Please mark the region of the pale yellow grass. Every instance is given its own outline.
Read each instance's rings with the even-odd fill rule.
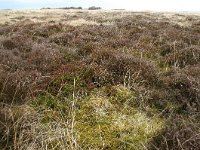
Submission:
[[[70,17],[75,15],[79,16],[81,14],[85,15],[89,13],[93,16],[95,17],[96,16],[102,15],[102,13],[110,12],[108,11],[103,11],[97,10],[99,11],[78,10],[71,10],[53,9],[45,9],[41,10],[0,10],[0,19],[1,17],[0,23],[3,24],[7,23],[12,24],[21,21],[30,20],[28,21],[37,22],[60,22],[64,24],[72,25],[72,26],[91,25],[101,25],[94,20],[87,20],[83,18],[76,18],[72,20],[68,19]],[[112,25],[112,22],[105,22],[107,23],[103,23],[103,25]]]
[[[74,26],[89,25],[101,25],[94,19],[97,18],[101,17],[99,18],[110,20],[110,21],[102,23],[104,25],[112,25],[115,23],[112,20],[121,18],[133,15],[133,11],[119,10],[99,10],[91,11],[83,9],[84,10],[74,10],[52,9],[36,9],[34,10],[0,10],[0,23],[3,24],[7,23],[8,24],[12,24],[20,21],[24,21],[26,20],[34,22],[54,22],[58,23],[58,22]],[[186,18],[190,16],[195,17],[200,17],[200,13],[190,13],[182,12],[178,13],[172,12],[152,12],[148,11],[150,12],[134,12],[134,15],[143,15],[151,18],[155,18],[158,20],[169,19],[169,21],[175,24],[177,24],[181,26],[190,26],[191,22]],[[89,14],[91,16],[90,20],[84,18]],[[73,16],[77,16],[77,18],[72,19]]]

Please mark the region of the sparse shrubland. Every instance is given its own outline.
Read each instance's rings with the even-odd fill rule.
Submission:
[[[200,146],[200,66],[199,23],[200,19],[198,16],[174,14],[172,21],[163,14],[124,12],[117,11],[109,12],[90,12],[84,11],[80,12],[73,12],[77,15],[71,17],[70,13],[65,16],[68,20],[73,21],[83,19],[92,23],[77,25],[67,23],[60,18],[60,21],[35,22],[28,18],[24,17],[15,23],[7,22],[0,24],[0,149],[109,149],[129,149],[134,150],[153,149],[191,149],[198,150]],[[182,17],[182,22],[173,22],[177,16]],[[190,26],[180,26],[185,22]]]

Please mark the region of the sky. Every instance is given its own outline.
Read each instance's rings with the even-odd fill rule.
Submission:
[[[31,9],[36,8],[34,9],[45,7],[57,8],[58,7],[69,7],[73,6],[76,7],[80,6],[84,8],[87,8],[91,6],[96,6],[101,7],[104,9],[123,9],[139,11],[151,10],[154,11],[200,11],[200,0],[0,0],[0,9]]]

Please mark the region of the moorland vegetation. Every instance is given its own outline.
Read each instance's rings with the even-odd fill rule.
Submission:
[[[84,24],[77,26],[66,24],[61,21],[37,22],[22,18],[14,23],[0,23],[0,149],[128,149],[134,150],[151,149],[177,149],[199,149],[200,145],[200,28],[200,17],[192,15],[173,14],[175,18],[184,17],[184,22],[189,22],[187,26],[181,25],[160,14],[112,11],[96,15],[85,12],[66,18],[71,21],[83,18],[87,21],[95,21],[97,24]]]

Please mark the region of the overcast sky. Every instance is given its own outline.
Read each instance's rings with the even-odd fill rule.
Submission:
[[[200,0],[0,0],[0,9],[25,9],[30,8],[55,7],[61,7],[80,6],[86,8],[93,5],[103,7],[101,8],[107,9],[122,8],[130,10],[144,10],[165,11],[200,11]]]

